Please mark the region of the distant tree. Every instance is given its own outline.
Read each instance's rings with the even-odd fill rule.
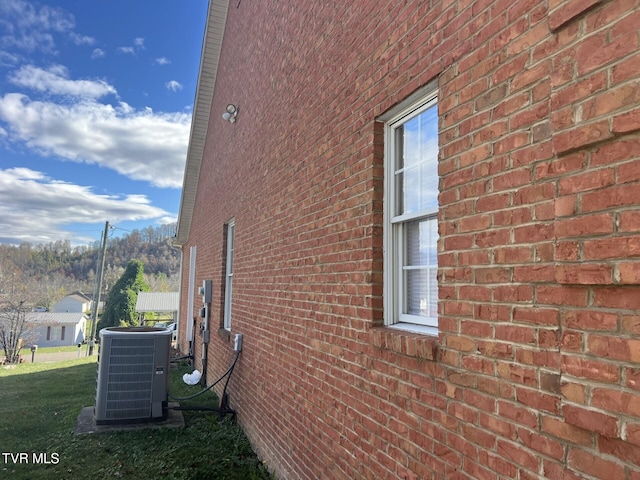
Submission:
[[[141,291],[150,291],[149,286],[144,279],[144,264],[138,260],[131,260],[128,264],[122,276],[118,279],[110,290],[105,305],[99,325],[100,329],[113,326],[134,326],[139,324],[138,320],[135,314],[135,307],[137,300],[138,293]]]
[[[20,359],[20,351],[23,346],[33,341],[36,328],[35,324],[27,322],[26,313],[32,310],[34,305],[30,298],[41,298],[43,294],[38,291],[40,284],[31,278],[23,276],[20,271],[13,271],[10,279],[0,278],[0,289],[9,292],[0,296],[0,346],[4,351],[6,363],[18,363]],[[11,283],[6,285],[7,281]]]
[[[20,351],[25,341],[27,336],[33,329],[33,325],[28,324],[26,320],[26,312],[30,309],[22,302],[15,303],[11,301],[6,301],[0,310],[0,346],[4,349],[5,361],[10,364],[19,363],[20,359]]]

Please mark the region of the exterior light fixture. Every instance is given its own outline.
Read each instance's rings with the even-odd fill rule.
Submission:
[[[223,113],[222,118],[226,121],[230,122],[231,123],[235,123],[238,112],[238,108],[236,105],[232,104],[228,104],[225,113]]]

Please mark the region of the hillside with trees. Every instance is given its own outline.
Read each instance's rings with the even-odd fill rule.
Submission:
[[[28,285],[33,297],[29,300],[35,305],[50,306],[67,294],[78,290],[91,294],[94,289],[100,249],[100,241],[90,245],[72,246],[69,240],[35,245],[26,242],[19,245],[0,245],[0,294],[10,297]],[[135,230],[121,237],[108,238],[105,263],[105,273],[103,281],[104,291],[108,291],[122,275],[131,260],[138,260],[144,265],[145,279],[152,291],[174,291],[178,289],[178,276],[180,265],[180,253],[169,244],[175,232],[175,223],[156,227],[150,226],[140,230]]]

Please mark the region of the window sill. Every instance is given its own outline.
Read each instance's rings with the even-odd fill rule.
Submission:
[[[436,361],[437,357],[439,342],[438,336],[433,333],[434,329],[426,331],[418,326],[405,326],[397,326],[374,327],[369,331],[370,341],[376,347],[393,351],[393,352],[430,361]]]

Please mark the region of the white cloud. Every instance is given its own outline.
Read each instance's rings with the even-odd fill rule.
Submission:
[[[166,88],[174,92],[178,91],[183,89],[183,85],[173,79],[165,84]]]
[[[173,217],[167,212],[151,205],[148,198],[143,195],[98,195],[89,187],[66,183],[49,178],[40,172],[25,168],[13,168],[0,171],[0,242],[7,243],[34,242],[45,242],[73,238],[78,241],[92,241],[91,238],[82,239],[77,234],[65,230],[65,225],[76,224],[94,224],[107,218],[114,222],[147,220],[156,219],[161,222]]]
[[[81,35],[74,32],[70,34],[70,36],[73,41],[76,45],[93,45],[95,42],[95,38],[91,37],[92,36]]]
[[[103,50],[99,48],[97,48],[93,50],[91,55],[91,59],[101,58],[105,56],[106,54],[107,53]]]
[[[0,121],[5,123],[9,141],[23,143],[29,148],[41,154],[73,161],[99,165],[113,170],[131,179],[145,181],[158,187],[177,188],[181,187],[189,134],[191,115],[184,113],[157,113],[148,108],[139,111],[124,102],[116,106],[99,103],[90,98],[84,98],[74,103],[58,104],[48,101],[36,101],[23,94],[9,93],[0,98]]]
[[[156,58],[154,62],[156,64],[161,65],[163,66],[171,63],[171,61],[165,57],[159,57],[161,58]]]
[[[67,95],[90,98],[99,98],[109,94],[118,94],[115,88],[102,80],[73,80],[69,79],[68,70],[63,65],[53,65],[47,70],[31,65],[25,65],[9,76],[9,81],[17,86],[31,89],[36,91],[49,93],[57,95]]]
[[[145,49],[144,42],[144,38],[135,38],[132,46],[122,46],[117,48],[118,52],[126,54],[135,55],[140,51]]]
[[[75,32],[75,18],[72,14],[61,8],[44,5],[35,5],[23,0],[0,0],[0,47],[9,48],[15,48],[29,52],[40,51],[47,53],[56,53],[55,35],[67,36],[78,45],[93,45],[94,39],[89,36],[79,34]]]

